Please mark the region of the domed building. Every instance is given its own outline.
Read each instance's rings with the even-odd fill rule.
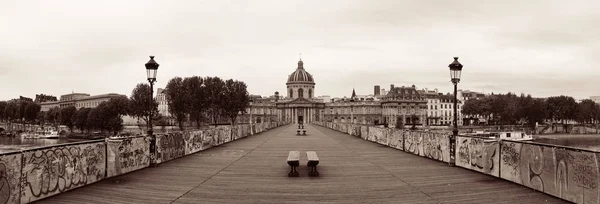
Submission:
[[[324,103],[314,98],[315,88],[315,84],[313,76],[305,70],[303,61],[300,59],[297,64],[296,70],[288,76],[288,79],[286,84],[287,94],[285,98],[281,101],[277,102],[276,107],[282,111],[282,120],[294,123],[309,123],[313,121],[319,121],[319,111],[325,107]]]

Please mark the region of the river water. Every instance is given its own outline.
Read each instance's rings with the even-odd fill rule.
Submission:
[[[553,135],[538,135],[534,136],[534,142],[544,143],[549,144],[553,144],[573,147],[591,150],[600,152],[600,134],[559,134]]]
[[[38,147],[53,145],[73,142],[84,141],[83,139],[70,139],[66,138],[54,139],[23,139],[15,137],[16,138],[6,137],[0,137],[0,153],[3,153]]]

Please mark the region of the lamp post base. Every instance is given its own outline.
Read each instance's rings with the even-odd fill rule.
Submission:
[[[150,166],[152,167],[156,166],[156,155],[157,157],[156,150],[156,138],[153,133],[153,130],[148,130],[147,133],[150,138],[150,146],[149,144],[150,150]]]

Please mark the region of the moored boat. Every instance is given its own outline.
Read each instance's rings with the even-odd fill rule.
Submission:
[[[520,131],[500,131],[494,132],[476,131],[478,132],[470,133],[465,133],[464,135],[470,136],[474,136],[479,137],[491,139],[512,140],[519,141],[528,141],[533,140],[532,136]]]

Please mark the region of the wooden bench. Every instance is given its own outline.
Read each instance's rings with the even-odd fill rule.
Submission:
[[[310,169],[309,176],[314,177],[314,176],[318,177],[319,175],[318,171],[317,170],[317,166],[319,163],[319,159],[316,152],[314,151],[307,151],[306,154],[308,161],[307,165]]]
[[[299,165],[299,151],[290,151],[287,160],[287,162],[291,169],[288,175],[290,177],[298,177],[299,175],[299,174],[296,170],[296,169]]]

